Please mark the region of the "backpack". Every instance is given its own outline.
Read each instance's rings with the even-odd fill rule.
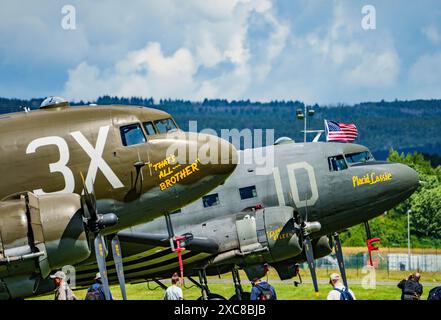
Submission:
[[[417,292],[420,286],[420,284],[415,281],[411,280],[407,280],[404,284],[403,294],[404,300],[418,300],[419,298],[419,296]]]
[[[103,297],[102,290],[102,285],[97,284],[93,284],[89,289],[86,294],[85,300],[105,300],[105,297]]]
[[[351,294],[348,289],[349,288],[340,289],[334,288],[334,290],[338,291],[340,294],[340,300],[354,300],[353,296]]]
[[[256,287],[260,292],[260,296],[259,294],[258,300],[275,300],[275,298],[271,289],[272,288],[265,289],[261,287],[258,285],[256,285]]]
[[[436,287],[430,290],[428,297],[428,300],[435,301],[440,301],[441,299],[441,286],[437,287]]]

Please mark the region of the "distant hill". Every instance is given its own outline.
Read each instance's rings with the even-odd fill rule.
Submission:
[[[388,149],[392,146],[395,150],[408,152],[416,150],[423,153],[441,155],[441,100],[427,100],[397,101],[389,102],[384,101],[376,102],[369,102],[352,105],[313,106],[315,113],[313,117],[308,119],[308,129],[323,129],[323,120],[327,119],[345,122],[352,122],[356,124],[360,133],[357,142],[368,146],[379,159],[385,159],[388,154]],[[198,120],[198,129],[210,128],[216,130],[220,135],[220,130],[234,128],[241,130],[245,128],[258,129],[275,129],[275,137],[288,136],[297,141],[304,140],[302,135],[303,123],[295,118],[295,112],[297,108],[303,108],[304,104],[299,101],[273,101],[265,103],[248,101],[250,100],[228,101],[223,99],[205,100],[201,102],[165,99],[155,102],[152,98],[144,99],[135,97],[129,98],[123,98],[104,96],[91,103],[102,104],[119,104],[140,105],[154,107],[171,113],[183,129],[188,129],[188,120]],[[24,106],[37,109],[43,99],[24,100],[0,98],[0,113],[5,113],[21,111],[20,106]],[[90,102],[81,102],[72,105],[84,105]]]

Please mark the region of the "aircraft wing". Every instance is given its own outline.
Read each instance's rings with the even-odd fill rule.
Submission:
[[[133,243],[144,244],[163,247],[170,247],[170,242],[168,234],[155,234],[135,232],[122,231],[118,233],[119,241]],[[187,241],[185,248],[192,251],[200,252],[213,253],[217,253],[219,249],[218,243],[212,239],[200,237],[192,237],[192,239]]]

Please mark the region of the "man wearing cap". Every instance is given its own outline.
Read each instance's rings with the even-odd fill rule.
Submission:
[[[333,288],[329,293],[327,297],[327,300],[356,300],[354,293],[349,289],[344,286],[342,282],[339,274],[334,273],[330,275],[330,282],[329,282],[333,287]]]
[[[100,273],[98,272],[94,278],[95,282],[87,291],[85,300],[106,300],[105,294],[104,291],[104,286],[103,286]],[[110,290],[109,289],[110,299],[111,300],[113,300]]]
[[[76,296],[74,294],[66,282],[66,277],[65,273],[61,271],[57,271],[55,274],[50,276],[51,280],[52,278],[56,287],[56,288],[54,292],[55,294],[55,300],[77,300]]]

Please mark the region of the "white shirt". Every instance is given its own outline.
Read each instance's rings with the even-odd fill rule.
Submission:
[[[334,289],[330,291],[327,297],[327,300],[340,300],[341,293]],[[342,284],[338,283],[334,287],[340,290],[344,290],[345,288],[346,287]],[[349,292],[352,296],[354,300],[356,300],[355,296],[351,289],[348,289]]]
[[[182,289],[175,285],[171,285],[173,286],[168,287],[166,291],[165,292],[164,300],[183,300],[183,294]]]

